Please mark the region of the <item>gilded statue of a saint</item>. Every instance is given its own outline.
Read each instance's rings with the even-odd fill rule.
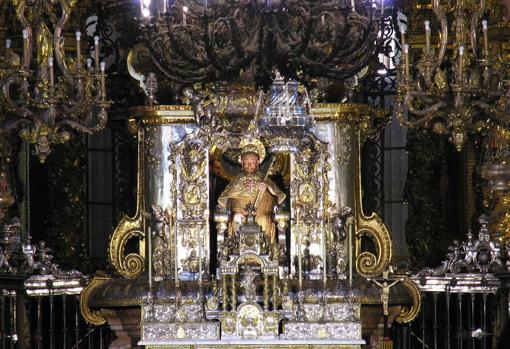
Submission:
[[[231,236],[246,221],[247,215],[245,208],[250,203],[254,203],[256,210],[255,221],[261,228],[264,233],[268,236],[270,245],[275,241],[275,226],[272,220],[272,213],[275,205],[280,205],[284,201],[286,196],[271,179],[259,173],[259,166],[265,156],[265,149],[262,143],[256,139],[244,139],[241,143],[241,155],[240,160],[242,167],[242,172],[229,183],[218,199],[218,204],[222,207],[230,209],[232,213],[232,217],[228,229],[228,235]]]

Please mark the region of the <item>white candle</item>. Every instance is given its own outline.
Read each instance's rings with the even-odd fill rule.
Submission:
[[[430,52],[430,45],[431,47],[430,38],[431,29],[430,26],[430,21],[426,20],[424,23],[425,27],[426,39],[426,53],[429,54]]]
[[[302,288],[302,240],[301,235],[300,220],[299,222],[300,216],[300,211],[301,210],[297,209],[297,216],[296,225],[298,232],[298,273],[299,285],[300,291]]]
[[[53,61],[53,57],[51,56],[49,57],[48,58],[48,62],[49,74],[50,86],[53,90],[54,86],[54,78]]]
[[[152,232],[151,228],[147,229],[146,227],[145,220],[144,221],[144,231],[146,231],[148,243],[148,271],[149,291],[149,297],[153,296],[152,295],[153,287],[153,279],[152,272],[153,274],[152,265]]]
[[[483,32],[484,42],[484,53],[487,57],[489,53],[488,48],[488,24],[487,20],[483,20],[482,23]]]
[[[322,255],[323,261],[323,281],[324,285],[326,285],[327,279],[327,268],[326,257],[327,253],[326,250],[327,246],[326,241],[326,236],[324,224],[324,217],[322,217],[320,224],[320,226],[322,234],[322,241],[323,247],[322,251],[323,257]]]
[[[105,99],[106,95],[105,86],[105,62],[101,62],[100,64],[101,76],[101,95],[102,99]]]
[[[77,68],[80,68],[81,66],[81,44],[80,46],[81,40],[81,33],[82,32],[78,31],[76,33],[76,44],[77,64]]]
[[[403,24],[401,24],[399,25],[401,37],[401,47],[403,48],[405,46],[406,42],[405,36],[406,32],[406,26]]]
[[[198,278],[199,284],[201,287],[202,283],[202,229],[199,229],[198,243],[199,255],[199,267]]]
[[[182,10],[183,12],[183,24],[186,25],[186,20],[188,9],[188,7],[187,6],[183,6]]]
[[[385,14],[384,13],[384,0],[382,0],[380,1],[380,5],[381,15]]]
[[[352,217],[350,217],[347,222],[348,226],[348,248],[349,268],[349,283],[350,287],[352,287],[353,275],[353,264],[352,247],[353,227],[353,221]]]
[[[351,0],[351,7],[353,12],[355,12],[355,0]]]
[[[151,1],[149,0],[140,0],[141,9],[141,13],[143,17],[149,17],[150,15],[150,5]]]
[[[98,36],[94,36],[95,54],[95,67],[96,71],[99,71],[99,38]]]
[[[12,48],[11,47],[11,41],[10,39],[6,39],[5,43],[5,47],[8,49]]]
[[[177,227],[177,223],[176,225],[174,221],[173,231],[174,237],[174,274],[176,289],[176,293],[179,286],[178,265],[178,244]],[[176,215],[174,213],[173,218],[175,221]]]
[[[405,77],[408,78],[409,78],[409,46],[410,45],[406,44],[403,47],[404,54],[405,72]]]
[[[24,67],[28,67],[29,64],[28,59],[29,61],[28,54],[28,28],[27,30],[26,28],[22,30],[23,42],[23,65]]]
[[[458,49],[459,57],[459,73],[462,78],[463,62],[463,57],[465,48],[461,44]]]
[[[87,58],[87,59],[86,61],[88,70],[90,70],[92,65],[92,60],[91,58]]]

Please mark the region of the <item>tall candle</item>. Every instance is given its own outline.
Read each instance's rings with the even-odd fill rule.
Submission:
[[[153,254],[152,247],[152,232],[151,228],[147,229],[146,224],[146,219],[143,220],[144,230],[147,234],[148,246],[148,270],[149,292],[149,297],[152,297],[153,286],[152,267],[152,252]],[[101,62],[102,65],[105,62]]]
[[[140,0],[141,12],[142,16],[145,17],[149,17],[150,15],[150,5],[151,1],[149,0]]]
[[[347,222],[348,226],[348,258],[349,258],[348,262],[349,266],[349,276],[348,274],[349,283],[350,287],[352,287],[353,275],[353,260],[352,251],[353,251],[352,247],[353,227],[353,221],[352,217],[350,217]]]
[[[28,67],[29,65],[28,59],[29,61],[28,52],[28,38],[29,32],[26,28],[22,30],[23,42],[23,61],[22,63],[24,67]]]
[[[77,68],[80,68],[81,66],[81,44],[80,46],[81,40],[81,33],[82,32],[78,31],[76,33],[76,44],[77,64]]]
[[[176,214],[176,212],[173,216],[173,224],[174,244],[174,274],[176,289],[177,290],[179,286],[178,265],[178,243],[177,228],[177,224],[175,224]]]
[[[426,20],[424,23],[425,27],[426,39],[426,53],[429,54],[430,52],[430,45],[431,47],[430,38],[431,29],[430,26],[430,21]]]
[[[95,67],[96,71],[99,71],[99,38],[98,36],[94,36],[95,54]]]
[[[54,85],[54,78],[53,61],[53,57],[51,56],[49,57],[48,58],[48,62],[49,74],[50,86],[53,91]]]
[[[400,27],[401,39],[401,47],[405,47],[404,46],[406,43],[405,37],[406,31],[406,26],[402,24],[400,24],[399,29]]]
[[[183,12],[183,24],[186,25],[187,14],[188,12],[188,8],[187,6],[183,6],[182,10]]]
[[[320,226],[322,234],[322,244],[323,250],[322,248],[323,268],[323,279],[324,285],[326,285],[327,279],[327,274],[326,251],[327,245],[326,240],[326,236],[324,224],[324,217],[322,217],[320,224]]]
[[[297,217],[296,224],[298,232],[298,273],[299,285],[300,291],[302,288],[302,245],[301,247],[302,241],[301,235],[300,220],[300,211],[298,207],[297,212]]]
[[[488,24],[487,20],[483,20],[482,23],[483,32],[484,42],[484,53],[487,57],[489,53],[488,48]]]
[[[106,95],[105,84],[105,62],[101,62],[100,64],[101,76],[101,95],[102,99],[105,99]]]
[[[403,48],[404,54],[405,72],[405,77],[408,78],[409,78],[409,45],[407,44],[405,44]]]
[[[198,243],[199,255],[199,268],[198,277],[199,285],[202,285],[202,229],[199,229]]]
[[[458,49],[459,55],[459,74],[462,79],[463,63],[463,57],[465,48],[461,44]]]

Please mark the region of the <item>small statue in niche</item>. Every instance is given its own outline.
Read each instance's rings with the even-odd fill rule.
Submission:
[[[240,284],[241,288],[245,289],[244,290],[245,296],[247,301],[255,301],[256,297],[256,287],[254,281],[254,280],[257,275],[253,270],[251,267],[248,267]]]
[[[306,246],[305,249],[303,251],[303,272],[305,275],[309,274],[311,270],[312,258],[311,256],[309,246],[310,248],[310,243],[308,240],[305,242]]]
[[[289,283],[287,278],[286,277],[283,281],[282,300],[282,309],[292,311],[294,306],[294,303],[291,298],[289,292]]]
[[[156,277],[161,277],[168,274],[168,273],[172,268],[173,262],[172,264],[171,254],[168,245],[167,241],[162,241],[160,245],[154,250],[153,259],[154,260],[153,265]]]
[[[217,310],[219,306],[218,288],[217,285],[216,277],[212,275],[211,280],[211,295],[207,300],[207,309],[210,310]]]

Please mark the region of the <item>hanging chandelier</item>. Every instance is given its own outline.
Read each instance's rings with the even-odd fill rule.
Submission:
[[[3,57],[0,55],[0,98],[1,102],[0,113],[0,134],[4,135],[19,128],[23,140],[35,145],[35,153],[43,163],[51,152],[52,145],[68,141],[71,135],[69,130],[73,129],[79,132],[93,133],[105,127],[110,102],[106,99],[105,82],[105,63],[99,61],[99,38],[95,37],[94,59],[86,58],[86,67],[81,52],[81,33],[76,31],[76,52],[73,58],[67,57],[64,51],[64,27],[77,1],[61,0],[29,0],[25,1],[11,0],[18,19],[22,27],[22,43],[19,55],[13,48],[11,39],[7,39]]]
[[[485,0],[473,1],[458,0],[449,2],[437,0],[432,0],[432,9],[435,19],[432,23],[428,20],[424,22],[425,36],[425,45],[421,54],[411,55],[410,48],[406,41],[406,27],[400,26],[403,58],[398,75],[398,86],[395,107],[396,115],[402,125],[412,128],[418,127],[428,129],[438,134],[446,134],[457,150],[461,151],[469,133],[485,129],[489,123],[503,125],[507,125],[506,117],[508,109],[506,91],[508,89],[506,69],[497,56],[490,51],[488,33],[488,22],[484,17],[486,9]],[[437,26],[438,44],[433,46],[433,34]]]
[[[369,64],[377,50],[379,20],[375,17],[383,12],[380,7],[383,1],[369,1],[365,2],[322,0],[240,0],[236,1],[186,0],[141,0],[141,25],[146,46],[153,62],[166,78],[180,85],[188,85],[205,81],[235,81],[246,72],[250,72],[256,85],[267,88],[271,85],[273,71],[278,70],[283,76],[306,83],[316,78],[340,80],[351,77]]]

